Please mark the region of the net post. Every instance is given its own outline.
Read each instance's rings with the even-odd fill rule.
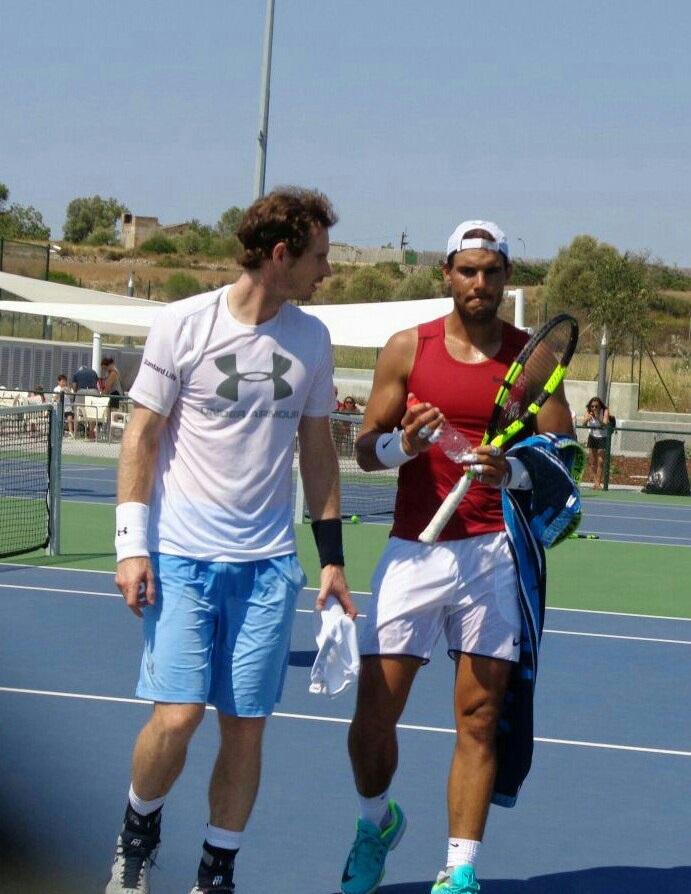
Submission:
[[[304,487],[299,465],[299,461],[297,467],[296,487],[294,508],[293,519],[295,524],[303,524],[305,517],[305,502]]]
[[[64,395],[60,394],[60,400],[52,404],[50,419],[50,446],[48,503],[49,515],[49,529],[50,537],[47,551],[49,555],[60,555],[60,498],[61,478]]]
[[[602,487],[604,491],[608,491],[609,487],[611,456],[612,432],[612,427],[608,424],[607,426],[603,475]]]

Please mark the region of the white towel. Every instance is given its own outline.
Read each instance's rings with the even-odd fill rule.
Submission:
[[[315,694],[325,694],[332,698],[345,690],[357,680],[360,663],[356,629],[354,621],[344,613],[342,606],[334,597],[330,597],[323,612],[315,612],[315,631],[318,648],[318,653],[311,671],[309,691]]]

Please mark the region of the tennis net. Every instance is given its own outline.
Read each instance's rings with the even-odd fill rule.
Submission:
[[[341,487],[341,513],[344,518],[358,517],[362,520],[392,516],[393,512],[398,478],[398,469],[388,469],[377,471],[365,472],[359,467],[355,458],[355,443],[360,432],[363,420],[361,415],[340,414],[334,413],[331,417],[331,429],[339,460]],[[300,481],[298,480],[295,517],[296,521],[301,521],[305,514],[305,510]]]
[[[48,546],[54,533],[55,502],[51,493],[51,469],[56,470],[54,450],[54,432],[56,413],[52,406],[40,404],[5,408],[0,408],[0,557],[12,556]]]

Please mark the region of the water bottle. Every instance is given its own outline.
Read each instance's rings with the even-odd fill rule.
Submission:
[[[471,442],[446,419],[442,425],[435,429],[428,439],[429,443],[439,447],[449,459],[456,463],[462,463],[462,457],[471,450]],[[412,398],[408,401],[407,406],[411,407],[422,402],[416,398]]]

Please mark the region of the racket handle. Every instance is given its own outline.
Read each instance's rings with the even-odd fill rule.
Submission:
[[[467,492],[475,475],[468,470],[457,483],[444,500],[426,528],[419,534],[418,541],[429,544],[435,543],[438,538]]]

